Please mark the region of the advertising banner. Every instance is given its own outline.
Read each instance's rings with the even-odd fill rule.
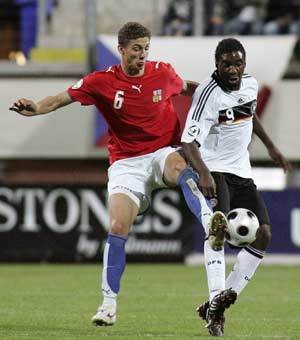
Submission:
[[[102,187],[42,187],[0,187],[0,261],[95,261],[100,259],[106,238],[109,224],[109,216],[106,195],[106,188]],[[154,193],[151,207],[147,213],[136,220],[133,227],[126,245],[127,259],[135,261],[178,261],[183,259],[184,255],[192,251],[193,247],[193,225],[185,222],[190,221],[190,214],[179,191],[173,190],[161,190]]]
[[[289,190],[278,191],[266,191],[262,193],[269,212],[271,222],[272,238],[271,244],[268,253],[279,253],[300,254],[300,189],[287,189]]]
[[[0,187],[0,261],[13,261],[17,262],[32,261],[84,262],[89,261],[99,261],[101,257],[108,230],[109,218],[106,187],[70,186],[37,186],[33,187]],[[195,251],[202,252],[203,246],[204,234],[202,226],[197,222],[189,211],[179,190],[165,189],[154,193],[151,207],[146,214],[136,219],[126,245],[127,260],[132,261],[182,261],[186,255]],[[300,190],[268,191],[262,193],[269,210],[272,227],[272,241],[268,250],[269,254],[282,253],[295,255],[300,253]]]

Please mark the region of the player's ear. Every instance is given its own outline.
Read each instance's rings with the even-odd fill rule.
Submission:
[[[124,47],[120,45],[118,45],[118,50],[121,55],[125,54],[124,53]]]

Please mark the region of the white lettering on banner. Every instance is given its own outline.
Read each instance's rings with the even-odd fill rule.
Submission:
[[[127,254],[152,254],[156,255],[161,254],[180,254],[182,250],[182,240],[171,240],[151,239],[153,240],[138,239],[131,235],[128,239],[126,243],[125,249]]]
[[[158,215],[151,215],[145,216],[141,216],[137,217],[136,222],[133,226],[132,230],[137,234],[144,233],[151,233],[152,231],[156,232],[160,234],[170,234],[174,233],[179,229],[182,222],[182,218],[180,210],[172,205],[167,203],[165,200],[167,197],[173,204],[180,203],[180,197],[179,193],[173,190],[163,190],[155,194],[152,202],[154,210]],[[168,221],[168,223],[162,223],[162,218],[166,218]],[[139,221],[143,219],[142,223]]]
[[[100,241],[96,240],[89,240],[86,234],[81,234],[78,240],[77,247],[76,249],[78,254],[82,254],[83,255],[87,258],[94,258],[97,254],[99,247]]]
[[[143,215],[141,215],[136,218],[135,222],[132,227],[132,231],[137,234],[142,233],[151,233],[151,225],[152,221],[151,216]],[[143,220],[142,221],[142,222],[139,221]]]
[[[291,223],[290,227],[291,233],[291,238],[292,242],[295,246],[300,247],[300,208],[295,208],[291,210]]]
[[[31,232],[37,232],[41,230],[41,226],[37,224],[36,216],[37,218],[36,207],[36,198],[42,203],[45,198],[45,192],[41,189],[22,189],[17,189],[15,195],[15,199],[16,203],[21,203],[23,199],[24,205],[24,223],[20,225],[20,229],[24,231]]]
[[[153,203],[154,210],[162,216],[170,220],[170,224],[166,225],[161,222],[161,218],[154,216],[153,219],[153,228],[157,233],[164,234],[171,234],[176,232],[180,228],[182,221],[182,217],[179,210],[171,205],[166,203],[164,200],[165,197],[167,197],[174,203],[180,203],[180,198],[179,193],[175,191],[167,190],[169,191],[161,191],[157,193],[155,199]]]
[[[59,233],[66,233],[78,226],[79,231],[87,232],[93,229],[89,221],[91,210],[106,231],[108,230],[109,220],[107,207],[101,200],[93,190],[79,190],[79,196],[72,190],[62,188],[58,189],[54,189],[48,193],[45,189],[41,188],[36,189],[32,188],[27,188],[13,189],[4,187],[0,187],[0,232],[7,232],[18,226],[22,232],[40,232],[44,223],[52,230]],[[63,200],[66,208],[66,216],[63,222],[58,222],[58,214],[62,211],[57,200]]]
[[[12,188],[0,187],[0,232],[7,232],[17,227],[21,232],[33,232],[38,233],[45,227],[57,233],[67,233],[76,228],[78,232],[88,233],[92,232],[96,227],[90,223],[99,223],[104,230],[108,231],[109,223],[109,214],[106,199],[102,197],[106,190],[102,188],[100,197],[96,190],[91,189],[45,188]],[[176,232],[180,227],[182,223],[182,217],[180,209],[177,208],[180,203],[180,196],[178,192],[173,190],[162,190],[155,195],[153,199],[153,212],[145,216],[139,224],[138,218],[132,230],[138,234],[149,234],[154,232],[160,234],[170,235]]]
[[[66,189],[56,189],[51,192],[48,196],[47,200],[45,201],[44,208],[44,217],[48,227],[52,230],[58,233],[64,233],[68,232],[73,229],[77,222],[79,218],[80,211],[78,201],[76,196],[70,191]],[[56,210],[57,200],[63,198],[64,198],[66,202],[66,218],[63,224],[57,221]]]
[[[14,228],[17,222],[17,213],[14,208],[7,203],[0,200],[0,216],[4,217],[5,222],[0,223],[0,232],[7,232]],[[13,191],[9,189],[5,188],[0,188],[0,199],[3,195],[8,201],[13,201]]]
[[[109,215],[107,207],[98,197],[94,191],[88,190],[80,190],[81,204],[81,217],[79,229],[82,232],[88,232],[92,230],[92,226],[90,224],[89,219],[90,213],[89,215],[90,210],[92,211],[107,232],[109,228]]]

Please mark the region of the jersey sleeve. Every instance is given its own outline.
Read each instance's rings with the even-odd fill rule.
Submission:
[[[169,76],[169,86],[170,96],[177,95],[182,91],[183,87],[183,83],[184,83],[181,77],[179,76],[171,65],[172,64],[164,64],[164,65]]]
[[[73,100],[73,101],[77,101],[81,103],[83,105],[94,105],[96,102],[95,97],[93,91],[95,80],[95,75],[92,73],[86,76],[78,81],[77,83],[67,89],[67,91]]]
[[[251,82],[249,83],[251,83],[251,87],[252,87],[256,94],[257,97],[258,90],[259,88],[258,81],[253,77],[250,78]]]
[[[192,104],[189,110],[184,128],[181,139],[182,142],[189,143],[196,141],[202,146],[212,127],[218,124],[218,112],[216,102],[216,86],[205,83],[199,85],[194,94]]]

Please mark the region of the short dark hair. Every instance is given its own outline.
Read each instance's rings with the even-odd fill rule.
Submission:
[[[227,38],[222,40],[218,43],[218,44],[216,48],[215,55],[215,60],[216,62],[220,59],[223,54],[237,51],[241,51],[243,54],[244,58],[246,58],[246,53],[244,48],[240,41],[236,39],[232,38]]]
[[[118,35],[118,44],[125,47],[129,42],[131,40],[132,40],[145,37],[151,38],[151,33],[149,29],[137,22],[128,22],[119,30]]]

